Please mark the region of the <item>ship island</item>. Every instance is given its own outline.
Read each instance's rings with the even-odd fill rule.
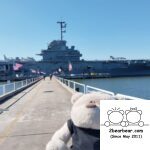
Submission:
[[[27,78],[29,78],[41,75],[48,76],[51,74],[61,77],[69,79],[88,78],[105,78],[116,77],[139,76],[149,76],[150,74],[150,59],[127,59],[123,57],[117,57],[109,56],[111,57],[107,60],[84,60],[80,51],[75,48],[75,46],[68,47],[67,45],[67,41],[63,39],[63,35],[66,31],[66,22],[64,21],[59,21],[58,24],[60,25],[61,37],[59,40],[54,40],[48,44],[48,45],[47,49],[43,49],[38,55],[42,57],[42,59],[38,61],[31,57],[25,58],[18,58],[20,57],[12,58],[7,58],[4,54],[4,60],[0,60],[0,80],[2,81],[13,80],[21,80]],[[18,65],[17,69],[14,69],[14,65]]]

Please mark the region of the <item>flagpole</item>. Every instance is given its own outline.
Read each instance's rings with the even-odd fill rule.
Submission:
[[[15,64],[14,59],[13,62],[13,78],[12,76],[13,80],[14,80],[16,76],[14,68]]]

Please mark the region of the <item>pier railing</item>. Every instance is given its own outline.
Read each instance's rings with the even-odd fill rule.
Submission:
[[[109,91],[97,88],[90,86],[77,82],[76,82],[72,80],[65,79],[63,78],[57,77],[58,80],[64,84],[69,87],[73,90],[78,92],[87,93],[91,92],[92,91],[98,91],[102,93],[105,93],[110,95],[114,95],[114,93]]]
[[[32,78],[20,81],[9,83],[0,85],[0,98],[5,97],[5,96],[18,91],[19,90],[20,90],[36,82],[42,78],[40,77],[36,77],[38,78]]]
[[[62,78],[58,77],[56,77],[60,82],[64,84],[68,87],[72,89],[74,91],[81,92],[85,94],[93,91],[97,91],[103,93],[111,95],[115,97],[115,99],[120,99],[120,100],[122,99],[125,100],[123,99],[128,100],[145,100],[137,97],[135,97],[126,95],[118,93],[114,93],[110,91],[105,90],[98,88],[83,84],[79,83],[80,82],[75,82],[75,81]]]

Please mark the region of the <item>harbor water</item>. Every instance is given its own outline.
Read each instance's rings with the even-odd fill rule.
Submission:
[[[150,77],[123,77],[119,78],[110,78],[92,79],[81,79],[75,80],[75,81],[88,85],[103,89],[111,91],[115,93],[119,93],[123,94],[137,97],[146,99],[150,99]]]

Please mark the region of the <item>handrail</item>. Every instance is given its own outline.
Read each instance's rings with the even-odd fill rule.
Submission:
[[[79,87],[79,85],[82,89],[83,93],[86,93],[86,88],[85,84],[79,83],[71,80],[63,79],[65,78],[56,77],[59,81],[71,88],[75,91],[77,91]],[[71,82],[73,85],[73,87],[71,87]],[[67,84],[66,82],[67,80]]]
[[[114,95],[114,93],[109,91],[97,88],[83,84],[72,80],[69,80],[58,77],[56,77],[57,79],[63,83],[71,88],[70,85],[70,83],[73,83],[73,90],[76,91],[76,88],[74,87],[78,87],[75,85],[81,86],[83,89],[83,93],[89,93],[90,92],[89,89],[91,89],[95,91],[95,90],[100,92],[112,95]],[[67,80],[68,85],[65,83]]]
[[[118,93],[117,92],[116,97],[118,97],[118,99],[122,99],[135,100],[144,100],[144,99],[136,97],[126,95]]]
[[[87,85],[86,88],[86,93],[88,93],[88,89],[91,89],[104,93],[114,96],[115,94],[112,92],[105,90],[97,88],[90,86]]]
[[[9,83],[4,84],[0,85],[0,98],[1,98],[7,95],[17,91],[23,88],[28,86],[33,83],[41,79],[43,77],[36,77],[38,78],[33,78],[20,81]]]
[[[115,98],[115,99],[119,99],[122,100],[120,99],[129,100],[146,100],[144,99],[132,96],[130,96],[118,93],[116,94],[110,91],[105,90],[98,88],[87,85],[73,81],[74,80],[68,80],[60,77],[56,77],[58,80],[67,86],[71,88],[75,91],[81,92],[85,94],[85,93],[89,93],[90,92],[89,88],[90,89],[93,91],[98,91],[102,93],[108,94],[116,97]],[[77,87],[76,85],[80,86],[79,85],[83,88],[83,91],[79,91],[75,88]],[[70,86],[70,83],[73,83],[73,87]],[[66,81],[67,83],[67,84],[65,83]]]

